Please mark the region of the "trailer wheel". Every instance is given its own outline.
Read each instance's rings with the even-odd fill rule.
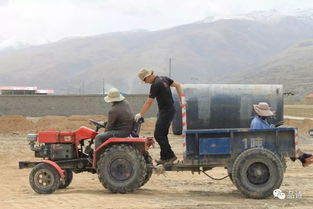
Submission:
[[[231,182],[233,183],[233,180],[232,173],[228,172],[228,176]]]
[[[286,172],[287,166],[286,159],[282,156],[280,157],[283,167],[283,171]]]
[[[227,168],[228,179],[229,178],[232,183],[233,183],[233,174],[230,172],[229,171]]]
[[[233,182],[240,192],[246,196],[250,198],[260,199],[265,198],[271,195],[274,190],[279,188],[282,182],[284,172],[282,163],[280,159],[277,155],[270,151],[266,149],[258,148],[254,148],[245,151],[240,154],[236,159],[233,165],[232,174]]]
[[[101,156],[97,164],[97,172],[100,180],[104,187],[109,189],[112,193],[127,193],[131,192],[141,186],[145,180],[147,169],[145,160],[143,156],[137,149],[132,146],[123,144],[114,145],[106,150]]]
[[[60,176],[56,169],[50,165],[46,163],[40,163],[35,166],[32,170],[29,177],[29,181],[31,186],[34,191],[40,194],[49,194],[55,192],[59,186],[60,182]]]
[[[152,158],[149,153],[150,152],[145,152],[144,155],[143,154],[146,163],[147,171],[146,169],[146,174],[145,178],[143,182],[140,186],[140,187],[146,184],[150,179],[152,175],[153,171],[153,162]]]
[[[72,181],[73,177],[73,173],[72,170],[68,169],[66,169],[63,171],[65,176],[63,181],[61,178],[60,183],[58,188],[60,189],[63,189],[69,186]]]
[[[228,176],[232,183],[233,183],[232,175],[232,171],[234,160],[235,158],[236,160],[236,156],[233,157],[229,160],[227,164],[227,169],[226,167]]]

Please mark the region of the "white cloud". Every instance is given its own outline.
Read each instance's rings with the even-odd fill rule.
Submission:
[[[0,0],[0,6],[7,6],[9,2],[9,0]]]
[[[250,12],[256,10],[265,10],[274,9],[287,11],[299,8],[302,9],[313,7],[313,1],[309,0],[203,0],[103,0],[0,0],[0,37],[25,41],[35,44],[39,44],[48,41],[55,41],[62,38],[70,36],[81,36],[94,35],[108,32],[138,29],[156,30],[192,22],[202,19],[208,16],[223,15],[227,15]]]

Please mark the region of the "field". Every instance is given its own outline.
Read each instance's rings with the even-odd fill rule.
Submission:
[[[73,116],[69,117],[51,116],[40,118],[31,118],[19,116],[1,116],[0,121],[0,193],[0,208],[24,208],[48,208],[123,208],[127,209],[134,208],[193,208],[197,209],[208,208],[304,208],[312,208],[313,200],[312,182],[313,178],[313,166],[303,169],[299,161],[293,162],[287,159],[288,166],[281,189],[290,198],[282,200],[273,197],[263,200],[248,199],[241,195],[228,178],[220,181],[214,181],[202,174],[187,172],[167,172],[163,175],[154,174],[149,182],[142,188],[131,194],[112,194],[101,185],[96,174],[85,173],[75,174],[72,184],[66,189],[61,190],[49,195],[39,195],[32,190],[28,181],[29,169],[18,170],[18,161],[35,160],[26,140],[26,133],[35,132],[48,129],[73,130],[82,125],[93,127],[86,122],[89,117],[98,120],[104,120],[103,116]],[[297,126],[305,138],[301,139],[300,147],[307,152],[313,152],[312,140],[304,134],[313,126],[312,120],[293,120],[287,119],[286,125]],[[182,137],[169,134],[170,142],[179,159],[182,159]],[[154,127],[155,119],[150,117],[143,125],[141,135],[152,135]],[[226,176],[228,172],[223,168],[216,168],[208,172],[211,176],[218,178]],[[159,159],[159,148],[157,144],[151,151],[153,159]],[[310,110],[306,115],[290,115],[306,117],[310,115]],[[291,195],[302,195],[297,198]]]
[[[285,105],[284,112],[285,115],[295,116],[300,117],[304,117],[313,118],[313,105]]]

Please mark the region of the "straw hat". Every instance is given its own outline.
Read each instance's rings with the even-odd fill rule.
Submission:
[[[274,115],[275,114],[271,111],[269,106],[268,103],[262,102],[261,102],[257,105],[254,104],[254,106],[253,104],[254,110],[259,116],[265,116],[265,117]]]
[[[120,94],[119,90],[115,88],[111,88],[109,91],[109,94],[108,92],[107,96],[104,97],[105,102],[109,103],[112,102],[117,102],[121,101],[125,99],[125,97]]]
[[[144,68],[140,69],[138,73],[138,76],[143,82],[145,78],[153,74],[153,70],[151,69]]]

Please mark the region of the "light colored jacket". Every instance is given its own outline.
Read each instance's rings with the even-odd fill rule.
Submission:
[[[251,120],[250,128],[253,129],[262,129],[275,128],[275,125],[271,124],[270,125],[266,119],[264,120],[261,118],[257,116],[256,115],[252,121]]]

